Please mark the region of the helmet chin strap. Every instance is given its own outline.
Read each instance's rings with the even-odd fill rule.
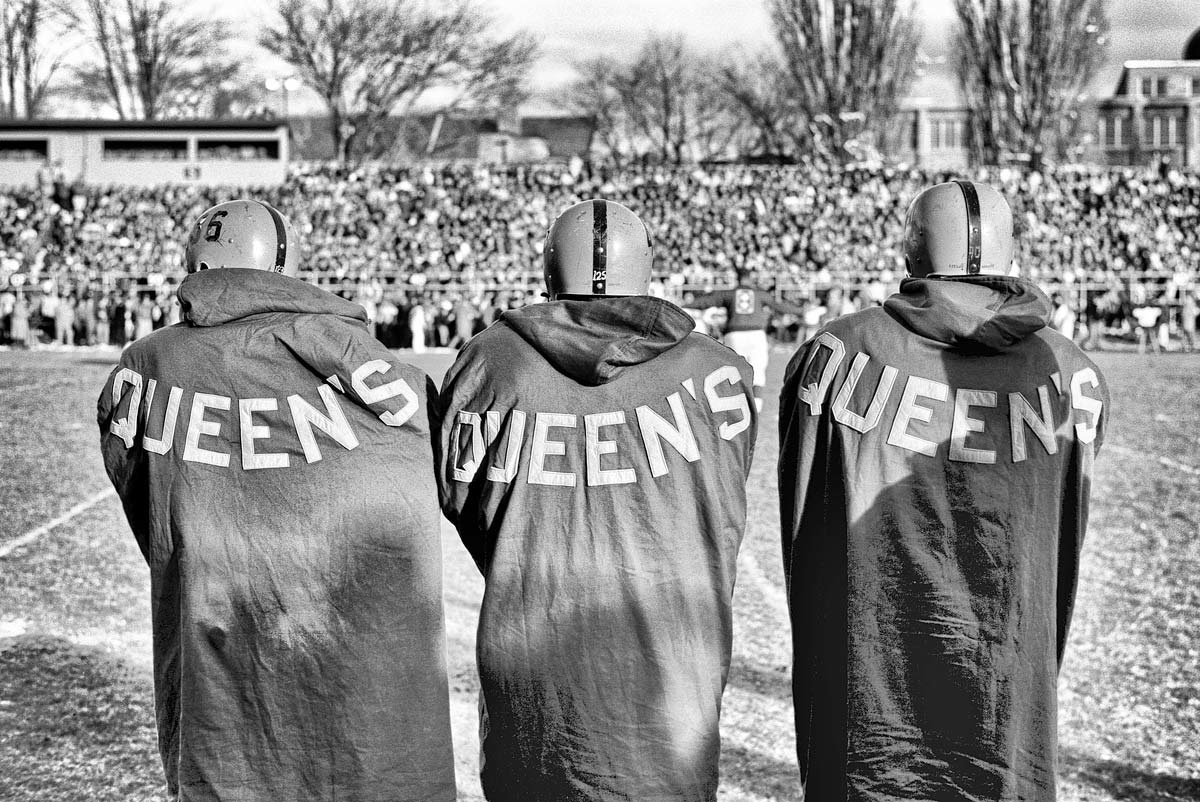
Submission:
[[[960,180],[953,182],[958,185],[963,193],[967,211],[968,239],[966,271],[967,275],[978,275],[981,271],[981,239],[980,206],[979,198],[973,182]]]

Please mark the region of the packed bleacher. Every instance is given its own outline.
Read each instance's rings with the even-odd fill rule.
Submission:
[[[164,186],[153,190],[53,185],[0,195],[0,342],[122,342],[180,318],[172,290],[181,278],[186,227],[206,207],[238,196],[261,197],[291,217],[305,243],[302,276],[367,306],[382,339],[393,345],[416,345],[411,317],[421,318],[428,345],[455,345],[505,309],[538,296],[542,237],[554,214],[582,198],[601,196],[625,203],[647,221],[653,235],[658,273],[656,291],[685,302],[689,293],[728,284],[736,271],[748,271],[764,286],[834,315],[883,298],[904,273],[900,239],[906,205],[921,189],[954,175],[880,166],[634,166],[618,169],[580,163],[532,166],[375,166],[297,165],[285,185],[272,189]],[[1195,282],[1200,255],[1200,175],[1172,170],[1061,169],[1036,173],[1001,168],[974,174],[1008,196],[1017,221],[1016,268],[1062,298],[1083,318],[1125,316],[1137,303],[1162,305],[1165,320],[1182,321],[1184,286]],[[794,337],[805,321],[789,321]]]

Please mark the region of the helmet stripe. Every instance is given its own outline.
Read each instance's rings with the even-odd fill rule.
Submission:
[[[271,216],[275,228],[277,240],[277,244],[274,268],[274,272],[283,273],[287,254],[287,240],[286,231],[283,219],[280,213],[271,205],[261,201],[257,201],[268,211]]]
[[[607,202],[602,199],[597,199],[592,202],[593,222],[592,294],[601,295],[606,294],[607,280]]]
[[[959,186],[963,193],[966,206],[968,230],[967,265],[967,274],[972,275],[980,274],[981,268],[981,239],[980,204],[977,191],[972,181],[959,180],[954,182]]]

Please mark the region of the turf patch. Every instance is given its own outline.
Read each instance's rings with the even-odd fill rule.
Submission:
[[[77,647],[62,638],[16,637],[0,641],[0,796],[12,802],[77,800],[116,801],[143,800],[155,802],[166,799],[157,749],[151,697],[143,681],[102,650]]]

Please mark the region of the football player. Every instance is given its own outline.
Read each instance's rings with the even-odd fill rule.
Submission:
[[[464,346],[444,381],[439,478],[443,509],[486,579],[477,649],[481,686],[482,785],[491,802],[567,802],[571,800],[715,800],[718,774],[720,702],[730,663],[735,565],[746,517],[745,485],[757,430],[750,366],[733,352],[694,330],[692,318],[670,302],[647,295],[653,254],[646,226],[633,212],[618,203],[597,198],[569,207],[552,223],[545,242],[544,263],[548,302],[510,311]]]
[[[1055,799],[1056,675],[1063,658],[1086,522],[1094,455],[1104,439],[1109,393],[1097,367],[1069,340],[1048,326],[1053,304],[1035,284],[1008,275],[1012,256],[1012,216],[1006,199],[988,185],[960,180],[928,188],[913,201],[906,217],[904,245],[909,275],[884,305],[831,321],[789,363],[780,403],[779,485],[785,572],[793,626],[795,723],[804,798],[810,802],[837,800]]]
[[[368,334],[364,309],[296,278],[301,246],[292,225],[273,207],[254,200],[234,200],[205,210],[191,228],[185,256],[188,275],[178,287],[185,321],[142,338],[126,349],[98,399],[103,460],[150,570],[156,710],[161,755],[170,791],[182,800],[454,800],[455,794],[442,609],[439,521],[430,430],[435,388],[421,371],[401,363]]]
[[[738,270],[736,287],[696,296],[688,305],[694,308],[722,307],[725,311],[726,321],[724,327],[723,342],[749,362],[753,370],[756,409],[761,412],[769,358],[769,341],[766,331],[773,313],[803,316],[804,308],[775,298],[769,293],[761,289],[752,279],[748,271]]]

